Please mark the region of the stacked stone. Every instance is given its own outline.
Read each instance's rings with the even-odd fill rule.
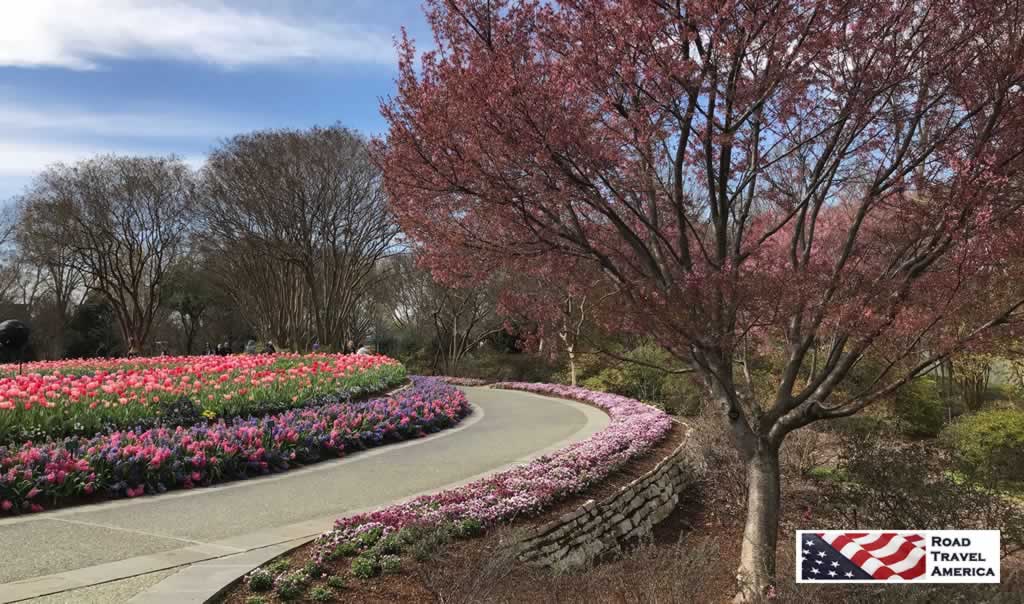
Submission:
[[[690,444],[684,442],[652,470],[623,487],[614,494],[600,502],[589,500],[576,510],[566,513],[558,519],[533,529],[519,542],[519,559],[525,562],[559,570],[565,570],[590,564],[597,558],[620,550],[623,544],[648,536],[655,525],[669,516],[677,505],[685,489],[692,488],[701,468],[693,456]]]

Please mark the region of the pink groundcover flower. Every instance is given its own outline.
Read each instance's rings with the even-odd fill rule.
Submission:
[[[587,440],[576,443],[527,463],[462,486],[369,513],[359,514],[336,521],[335,529],[318,538],[312,554],[314,560],[322,562],[342,543],[354,541],[363,533],[378,530],[385,535],[409,526],[437,525],[446,522],[476,520],[486,525],[524,515],[536,514],[560,499],[579,493],[650,450],[670,432],[673,421],[667,414],[641,402],[621,396],[561,385],[520,383],[498,383],[495,388],[533,392],[588,403],[606,411],[612,419],[607,427]]]

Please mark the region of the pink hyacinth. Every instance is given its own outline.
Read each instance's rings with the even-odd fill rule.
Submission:
[[[94,495],[137,497],[145,494],[147,483],[157,491],[194,487],[207,482],[288,469],[293,466],[344,455],[348,450],[364,448],[406,438],[413,438],[454,425],[471,411],[463,392],[434,380],[412,377],[412,387],[388,398],[357,402],[335,402],[244,420],[205,422],[189,427],[119,430],[89,438],[81,437],[26,443],[0,449],[0,501],[10,501],[12,506],[1,511],[15,514],[32,504],[29,498],[66,503],[78,495]],[[32,481],[33,488],[26,493],[7,486],[23,480]],[[120,477],[139,473],[144,484],[124,485]],[[405,418],[412,429],[399,430],[398,423]],[[180,464],[184,472],[169,471]],[[216,467],[217,472],[205,472],[205,467]],[[284,438],[269,439],[271,432]]]

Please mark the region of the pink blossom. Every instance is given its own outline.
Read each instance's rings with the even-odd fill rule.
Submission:
[[[669,433],[672,427],[672,419],[663,412],[633,399],[574,387],[547,384],[501,383],[496,388],[528,391],[585,402],[605,410],[611,417],[611,422],[605,429],[584,441],[578,442],[528,463],[434,495],[425,496],[371,513],[359,514],[337,521],[335,529],[319,537],[312,557],[319,559],[331,552],[338,543],[351,540],[364,531],[382,527],[386,533],[406,526],[475,519],[487,524],[525,515],[535,514],[560,499],[582,491],[648,451]]]

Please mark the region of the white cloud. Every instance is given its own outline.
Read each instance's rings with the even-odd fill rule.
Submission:
[[[19,103],[0,101],[0,136],[19,135],[17,133],[71,135],[78,137],[91,136],[144,138],[212,138],[231,135],[251,128],[234,118],[211,115],[193,111],[159,111],[151,113],[131,112],[104,112],[57,105]]]
[[[70,164],[101,154],[146,155],[168,155],[173,148],[186,149],[183,159],[193,168],[201,167],[206,154],[196,152],[207,147],[218,137],[231,135],[258,125],[256,121],[247,125],[237,119],[188,110],[145,113],[107,112],[73,107],[0,101],[0,201],[21,192],[30,181],[47,166],[58,162]]]
[[[393,63],[395,56],[390,37],[382,33],[362,30],[357,26],[299,20],[216,3],[200,4],[183,0],[152,2],[141,0],[27,0],[5,3],[3,17],[0,21],[0,66],[59,67],[78,70],[96,69],[108,59],[161,58],[206,62],[228,68],[302,60],[369,63]]]
[[[104,154],[167,156],[169,152],[143,148],[95,145],[0,140],[0,177],[33,177],[48,166],[57,163],[70,164]],[[206,157],[201,154],[192,154],[184,155],[178,154],[184,162],[194,169],[201,167]]]
[[[0,140],[0,176],[22,176],[35,174],[48,165],[59,162],[72,163],[104,152],[104,148],[85,145],[64,144],[56,143],[39,143],[28,141],[18,141]]]
[[[0,139],[0,209],[11,199],[23,193],[35,177],[47,167],[56,163],[70,164],[104,154],[167,156],[169,151],[143,147],[129,147],[80,144],[72,144]],[[201,153],[191,153],[183,155],[179,153],[179,157],[194,170],[201,168],[206,159],[206,155]]]

